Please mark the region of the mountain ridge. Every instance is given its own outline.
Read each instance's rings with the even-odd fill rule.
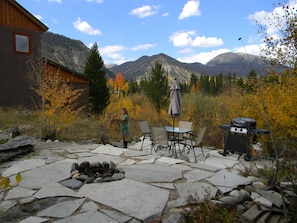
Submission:
[[[242,53],[234,53],[228,52],[217,56],[204,65],[204,64],[198,62],[190,63],[181,62],[163,53],[160,53],[156,55],[148,56],[145,55],[134,61],[129,61],[119,65],[111,65],[105,64],[107,74],[107,78],[114,78],[117,73],[122,73],[126,80],[140,80],[143,78],[148,78],[151,74],[151,70],[157,60],[161,63],[163,68],[168,75],[169,79],[176,79],[183,82],[189,80],[192,74],[199,75],[203,74],[211,76],[221,74],[231,74],[235,73],[239,77],[247,77],[249,73],[252,69],[256,71],[257,75],[266,75],[268,70],[278,70],[282,68],[275,68],[259,56]],[[42,56],[75,71],[79,73],[83,74],[84,70],[84,65],[87,60],[90,50],[90,49],[79,40],[74,40],[67,37],[49,32],[47,32],[42,35]]]

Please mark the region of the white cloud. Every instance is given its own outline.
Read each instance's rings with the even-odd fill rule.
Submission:
[[[180,20],[181,20],[188,17],[195,16],[199,16],[201,15],[201,11],[199,9],[199,5],[201,3],[197,0],[191,0],[189,1],[185,4],[181,13],[178,18]]]
[[[218,49],[220,50],[216,50],[209,52],[202,52],[197,54],[193,54],[185,57],[182,57],[176,59],[182,62],[189,63],[193,63],[198,62],[204,64],[205,64],[215,57],[223,53],[230,52],[230,50],[228,49]]]
[[[162,17],[166,17],[170,15],[168,14],[170,13],[166,12],[162,14]]]
[[[142,45],[138,45],[131,48],[132,52],[133,51],[143,50],[155,47],[156,44],[140,44]]]
[[[91,42],[85,45],[90,49],[91,49],[94,44],[95,43]]]
[[[120,45],[110,45],[108,46],[104,46],[106,47],[99,48],[100,55],[103,57],[103,56],[111,58],[115,60],[124,60],[123,52],[127,49],[124,46]]]
[[[102,34],[100,30],[99,29],[95,29],[91,27],[88,23],[88,22],[80,20],[82,19],[78,17],[78,19],[74,22],[73,23],[74,27],[78,30],[84,33],[86,33],[90,35],[100,35]]]
[[[53,2],[62,3],[62,0],[48,0],[49,2]]]
[[[172,42],[174,46],[179,47],[214,47],[223,45],[223,41],[221,38],[215,37],[196,36],[196,32],[194,31],[180,31],[182,32],[177,32],[173,34],[169,37],[170,41]]]
[[[263,26],[267,29],[266,31],[268,36],[270,36],[274,38],[278,38],[279,34],[279,28],[277,28],[281,26],[285,27],[286,22],[287,19],[284,10],[282,6],[278,6],[280,7],[276,7],[272,12],[263,11],[265,10],[255,12],[254,14],[248,16],[248,19],[255,21],[259,24]],[[295,0],[290,0],[287,5],[288,9],[292,12],[291,16],[295,16],[297,4]]]
[[[250,45],[239,47],[234,48],[234,52],[239,53],[245,53],[255,55],[260,55],[261,48],[260,50],[260,48],[265,46],[265,44],[252,44],[254,45]]]
[[[148,5],[144,5],[144,6],[131,10],[130,14],[138,17],[139,18],[143,18],[154,15],[156,13],[157,13],[159,6],[154,5],[152,6]]]

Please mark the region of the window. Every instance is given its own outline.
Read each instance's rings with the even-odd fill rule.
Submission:
[[[19,34],[15,34],[15,51],[21,53],[30,53],[30,42],[29,35]]]

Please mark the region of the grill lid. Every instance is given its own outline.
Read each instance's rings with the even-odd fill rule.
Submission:
[[[240,117],[238,118],[233,118],[230,123],[232,127],[233,126],[244,128],[256,128],[256,121],[253,119]]]

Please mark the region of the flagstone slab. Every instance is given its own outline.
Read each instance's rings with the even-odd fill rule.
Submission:
[[[124,152],[125,157],[126,156],[133,157],[141,156],[150,155],[150,153],[146,151],[142,151],[138,150],[128,149],[128,150]]]
[[[99,206],[92,201],[88,201],[90,202],[85,202],[82,206],[80,210],[80,212],[96,211],[99,209]]]
[[[214,175],[206,180],[214,185],[219,188],[219,190],[223,193],[229,192],[230,191],[236,188],[240,185],[246,185],[250,183],[251,183],[251,179],[250,179],[246,177],[242,176],[238,170],[227,169],[223,169],[219,171]]]
[[[204,170],[209,171],[216,172],[222,169],[215,166],[212,166],[207,164],[201,163],[188,163],[186,164],[190,166],[190,167]]]
[[[149,155],[139,156],[133,157],[134,159],[141,160],[155,159],[161,157],[155,154],[147,154]]]
[[[113,219],[114,219],[119,223],[125,223],[132,219],[131,217],[123,214],[117,211],[104,209],[100,209],[100,213],[101,212],[105,214]]]
[[[0,201],[0,213],[4,213],[11,208],[18,204],[18,202],[14,200],[2,200],[4,201]]]
[[[192,170],[185,174],[184,176],[187,180],[187,182],[196,182],[206,178],[208,178],[214,175],[214,173],[212,172],[207,171],[203,170],[199,170],[195,169],[193,170]]]
[[[175,188],[173,183],[153,183],[150,185],[156,186],[161,188],[170,189],[174,190]]]
[[[51,183],[58,182],[62,180],[64,180],[70,176],[70,173],[71,167],[73,163],[71,162],[60,162],[59,160],[59,162],[48,164],[37,168],[32,170],[27,171],[22,173],[22,180],[19,185],[23,187],[29,187],[27,188],[37,189],[42,187]]]
[[[88,152],[80,152],[78,153],[74,153],[79,157],[87,157],[94,156],[94,153]]]
[[[117,221],[104,214],[97,211],[88,211],[90,212],[86,212],[68,217],[60,220],[55,221],[52,223],[94,223],[92,222],[97,223],[118,223]]]
[[[35,192],[36,194],[36,190],[26,189],[28,188],[17,187],[13,187],[15,188],[10,189],[5,197],[5,200],[21,198],[27,197],[31,197]]]
[[[118,164],[122,162],[123,162],[124,159],[118,156],[107,155],[103,154],[95,154],[94,156],[88,157],[82,157],[78,158],[78,163],[84,162],[85,161],[89,161],[90,163],[95,162],[102,162],[100,163],[105,162],[103,161],[110,163],[108,162],[112,161],[116,164]]]
[[[113,208],[123,213],[128,216],[134,217],[142,221],[146,220],[153,216],[156,217],[160,216],[167,202],[169,197],[169,193],[167,190],[158,188],[141,182],[137,182],[133,180],[125,179],[119,181],[109,182],[101,184],[86,184],[78,191],[85,196],[94,201]]]
[[[95,149],[100,145],[98,144],[71,144],[73,145],[62,146],[61,148],[66,151],[70,153],[84,152],[88,152]]]
[[[37,216],[42,217],[49,217],[60,218],[64,218],[69,216],[80,207],[85,200],[86,199],[75,199],[77,200],[73,200],[61,202],[47,208],[37,213]]]
[[[271,190],[266,191],[262,190],[258,191],[259,195],[260,194],[275,205],[276,206],[280,209],[283,204],[283,199],[281,194],[275,191]]]
[[[35,197],[39,199],[51,197],[56,197],[61,196],[66,197],[64,196],[73,197],[83,197],[76,192],[68,188],[63,186],[59,183],[49,183],[41,188],[34,196]]]
[[[190,203],[189,198],[194,199],[195,203],[199,202],[198,203],[203,201],[207,199],[211,199],[215,197],[218,191],[218,189],[210,184],[202,182],[197,182],[193,183],[176,183],[175,186],[177,190],[178,194],[178,198],[175,200],[169,201],[169,207],[177,207],[184,206]]]
[[[151,164],[155,163],[155,158],[150,158],[150,159],[139,161],[138,164]]]
[[[158,159],[157,158],[156,163],[160,163],[158,164],[162,163],[171,165],[181,163],[187,162],[184,160],[178,159],[167,157],[162,157]]]
[[[226,168],[231,168],[236,164],[240,162],[239,160],[226,159],[222,157],[210,156],[208,158],[204,160],[204,164],[216,167],[221,169]]]
[[[188,163],[181,163],[183,164],[178,164],[172,165],[173,167],[182,171],[186,171],[191,170],[193,169],[191,167],[186,164]]]
[[[125,176],[127,179],[131,179],[142,182],[172,182],[174,181],[182,178],[182,171],[173,167],[164,165],[152,164],[135,164],[137,165],[129,166],[124,166],[122,167],[125,172]]]
[[[99,146],[95,149],[91,151],[92,153],[103,154],[117,156],[121,155],[125,152],[129,150],[127,149],[126,149],[110,146],[112,145],[101,145]]]
[[[46,222],[49,220],[46,218],[37,217],[33,216],[31,216],[19,222],[20,223],[41,223]]]
[[[7,177],[29,170],[45,165],[45,160],[43,159],[27,159],[29,160],[24,160],[20,162],[19,163],[14,165],[3,171],[2,176]]]

